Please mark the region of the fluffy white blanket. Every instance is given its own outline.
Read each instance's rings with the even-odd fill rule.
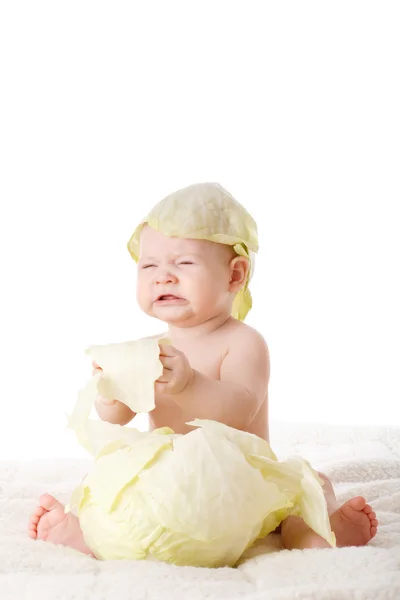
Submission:
[[[40,494],[47,491],[68,502],[70,492],[85,473],[89,463],[83,460],[52,460],[17,462],[0,462],[0,600],[118,599],[123,600],[205,600],[262,600],[400,600],[400,429],[315,426],[274,425],[271,444],[279,457],[297,453],[311,461],[314,467],[326,473],[333,481],[339,501],[344,501],[353,495],[364,494],[377,513],[380,524],[377,536],[367,547],[323,550],[289,551],[281,549],[279,536],[274,534],[249,551],[238,568],[214,570],[176,567],[156,562],[100,562],[65,548],[31,540],[26,537],[26,521]]]

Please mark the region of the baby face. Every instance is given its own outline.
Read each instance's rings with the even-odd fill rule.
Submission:
[[[184,327],[196,325],[216,316],[226,309],[230,315],[232,299],[235,292],[232,287],[232,262],[237,255],[231,247],[205,240],[184,239],[166,236],[146,225],[141,233],[137,283],[137,299],[140,307],[147,314],[168,323]]]

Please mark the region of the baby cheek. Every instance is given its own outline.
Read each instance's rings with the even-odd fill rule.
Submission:
[[[210,281],[208,278],[203,280],[199,280],[196,286],[196,294],[195,294],[197,298],[200,303],[209,302],[217,293],[218,295],[218,290],[219,286],[216,281]]]
[[[136,285],[136,298],[141,308],[142,308],[146,307],[144,306],[149,303],[150,296],[150,292],[149,287],[142,279],[138,278]]]

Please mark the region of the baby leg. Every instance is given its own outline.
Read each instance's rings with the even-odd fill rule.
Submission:
[[[351,546],[364,546],[376,535],[378,522],[374,513],[363,497],[358,496],[351,499],[338,508],[336,499],[332,484],[324,474],[318,473],[324,481],[324,492],[332,530],[335,534],[338,547]],[[330,548],[329,544],[306,525],[302,518],[290,516],[281,524],[282,541],[286,549],[325,548]]]

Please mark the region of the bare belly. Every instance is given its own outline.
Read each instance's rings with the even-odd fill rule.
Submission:
[[[198,415],[187,413],[175,404],[168,402],[169,403],[158,405],[149,415],[150,430],[162,427],[171,427],[176,433],[185,434],[193,430],[193,427],[187,425],[187,423],[197,418]],[[264,403],[250,425],[245,429],[250,433],[254,434],[264,439],[268,439],[267,403]]]

